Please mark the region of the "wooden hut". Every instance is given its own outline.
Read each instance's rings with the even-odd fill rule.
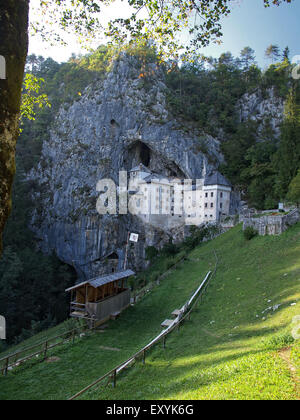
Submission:
[[[126,308],[130,305],[130,289],[127,288],[127,279],[136,274],[131,270],[126,270],[99,277],[83,282],[67,289],[66,292],[71,292],[71,304],[70,317],[83,318],[90,320],[94,320],[98,324],[102,323],[113,317],[117,316]]]

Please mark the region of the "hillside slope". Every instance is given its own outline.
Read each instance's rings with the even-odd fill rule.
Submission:
[[[202,303],[179,333],[175,332],[168,338],[166,350],[158,346],[148,355],[145,366],[138,364],[119,377],[116,389],[100,386],[83,396],[88,399],[298,399],[296,367],[299,375],[299,344],[293,342],[291,354],[277,352],[291,344],[292,318],[299,314],[300,279],[300,223],[279,237],[257,237],[248,243],[243,237],[240,226],[194,250],[189,256],[189,261],[184,263],[139,303],[125,312],[119,320],[111,323],[104,333],[96,333],[89,337],[84,337],[73,346],[67,346],[55,354],[60,359],[55,363],[41,363],[17,369],[6,378],[0,377],[0,399],[40,399],[67,398],[118,364],[149,341],[160,329],[160,322],[169,317],[172,310],[184,303],[214,262],[213,249],[217,251],[220,260],[217,273],[206,293]],[[267,309],[276,305],[282,305],[273,309]]]

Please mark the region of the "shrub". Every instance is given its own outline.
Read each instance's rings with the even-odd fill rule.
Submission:
[[[169,243],[165,245],[162,250],[162,253],[167,256],[172,256],[176,255],[179,251],[179,247],[176,245],[172,243]]]
[[[258,235],[258,231],[256,230],[251,226],[250,226],[246,228],[243,233],[246,240],[250,240],[254,238],[254,237]]]
[[[147,247],[145,251],[146,255],[146,259],[149,261],[151,261],[155,258],[156,258],[158,254],[158,250],[153,246],[148,246],[150,247]]]
[[[273,350],[282,349],[289,346],[294,343],[294,340],[292,336],[288,333],[283,333],[281,334],[275,335],[268,339],[264,341],[264,347],[269,350]]]

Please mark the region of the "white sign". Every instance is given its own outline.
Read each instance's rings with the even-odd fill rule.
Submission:
[[[6,321],[4,317],[0,315],[0,340],[5,340],[6,338]]]
[[[6,79],[6,61],[4,57],[0,55],[0,79]]]
[[[130,241],[133,242],[138,242],[139,235],[134,233],[131,233],[130,236]]]
[[[279,203],[278,207],[280,211],[281,210],[284,210],[284,203]]]

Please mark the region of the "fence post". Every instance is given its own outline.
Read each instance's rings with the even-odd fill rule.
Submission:
[[[146,350],[144,350],[143,353],[143,360],[142,358],[143,364],[145,364],[146,354]]]
[[[48,347],[48,341],[45,342],[44,355],[44,360],[46,360]]]
[[[116,376],[116,370],[114,370],[113,374],[113,378],[112,387],[115,388],[116,386],[116,378],[117,374]]]
[[[165,350],[166,346],[166,336],[164,336],[163,339],[163,347]]]

